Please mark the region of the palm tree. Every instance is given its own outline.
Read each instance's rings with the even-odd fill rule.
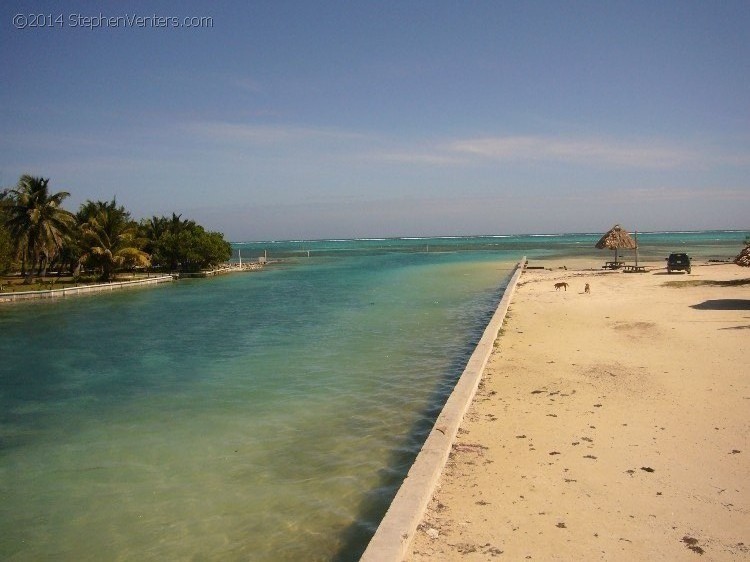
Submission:
[[[5,273],[11,268],[14,257],[15,257],[14,246],[10,233],[6,225],[7,216],[6,209],[10,201],[9,190],[2,190],[0,193],[0,273]]]
[[[75,221],[74,216],[69,212],[61,208],[61,202],[71,194],[61,191],[50,195],[48,187],[49,179],[27,175],[23,175],[14,189],[10,190],[11,202],[6,210],[9,216],[6,223],[22,261],[22,271],[26,276],[25,283],[32,283],[34,269],[39,266],[40,273],[60,250]],[[26,271],[26,264],[30,266]]]
[[[144,241],[140,239],[138,225],[130,219],[130,214],[121,206],[117,207],[115,199],[107,203],[98,202],[93,204],[92,209],[96,211],[81,227],[82,261],[87,261],[92,265],[101,269],[101,280],[109,281],[117,268],[133,266],[149,266],[151,257],[141,249]]]
[[[167,230],[167,224],[169,219],[165,217],[152,216],[150,219],[142,219],[140,226],[142,235],[146,240],[144,250],[153,255],[157,245],[161,237]]]
[[[80,274],[80,269],[83,264],[84,259],[83,226],[96,216],[100,211],[104,210],[115,211],[117,208],[116,197],[111,201],[94,201],[88,200],[80,206],[79,210],[75,215],[76,225],[60,255],[60,260],[64,266],[76,276]]]
[[[185,237],[197,227],[196,223],[191,220],[182,220],[180,215],[173,213],[171,217],[162,217],[158,219],[160,231],[157,238],[152,239],[154,260],[168,267],[170,271],[176,271],[186,260]]]

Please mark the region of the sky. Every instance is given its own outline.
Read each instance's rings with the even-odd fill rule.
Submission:
[[[630,230],[750,229],[750,1],[659,1],[326,1],[186,2],[1,2],[0,16],[0,187],[12,187],[25,173],[50,179],[51,190],[71,192],[65,207],[75,211],[84,200],[118,200],[137,219],[176,212],[236,241],[398,236],[604,232],[617,222]]]

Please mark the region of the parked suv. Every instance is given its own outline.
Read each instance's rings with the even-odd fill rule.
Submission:
[[[691,272],[691,259],[686,253],[671,253],[667,259],[667,269],[668,273],[672,273],[674,271],[686,271],[689,275]]]

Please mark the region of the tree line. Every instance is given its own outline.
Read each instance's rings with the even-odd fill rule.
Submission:
[[[217,265],[231,258],[231,248],[222,233],[207,231],[194,221],[182,219],[180,215],[156,216],[138,221],[114,198],[110,201],[86,201],[75,214],[63,208],[61,203],[71,194],[65,191],[50,193],[49,179],[27,175],[22,175],[16,187],[0,191],[0,272],[21,271],[26,283],[32,283],[34,276],[45,276],[50,269],[78,276],[84,271],[96,271],[102,281],[110,281],[117,271],[147,268],[169,271],[196,271]]]

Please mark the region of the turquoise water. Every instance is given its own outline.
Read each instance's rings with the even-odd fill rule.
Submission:
[[[545,237],[477,238],[256,243],[236,245],[246,258],[268,251],[270,259],[283,260],[261,271],[55,302],[41,301],[0,306],[0,560],[356,560],[367,543],[495,307],[515,262],[522,256],[602,255],[591,247],[591,234]],[[730,257],[738,252],[746,233],[651,234],[650,246],[694,249],[707,257]]]
[[[297,241],[276,241],[235,243],[234,261],[240,256],[244,259],[255,259],[265,255],[270,259],[289,259],[320,256],[343,257],[388,253],[443,252],[463,252],[468,251],[491,252],[501,252],[505,255],[521,256],[526,255],[531,259],[586,256],[604,259],[608,255],[606,250],[596,250],[594,246],[603,233],[577,233],[568,234],[502,235],[466,237],[413,238]],[[749,231],[646,232],[638,233],[639,255],[651,259],[661,259],[671,252],[689,249],[692,255],[700,259],[725,259],[737,255],[743,246],[743,241],[750,235]],[[631,257],[632,251],[626,250],[626,256]]]

